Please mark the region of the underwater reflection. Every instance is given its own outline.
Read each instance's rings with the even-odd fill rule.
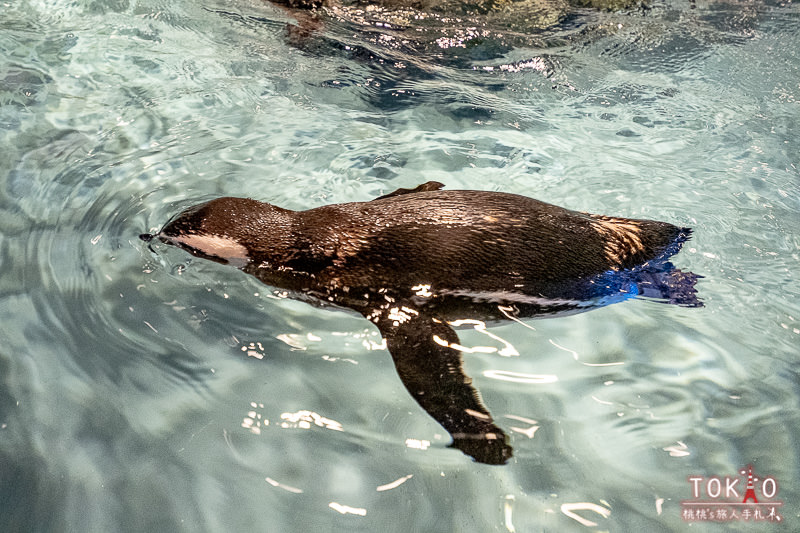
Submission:
[[[157,240],[189,251],[193,255],[238,268],[305,301],[317,301],[355,310],[377,326],[393,359],[398,374],[413,399],[453,437],[452,446],[484,464],[504,464],[513,454],[506,432],[497,425],[463,369],[461,353],[498,353],[506,357],[519,355],[511,344],[486,329],[486,321],[573,314],[638,296],[689,307],[701,306],[694,287],[699,276],[676,268],[668,261],[692,232],[663,222],[617,218],[575,212],[518,195],[477,191],[441,191],[440,183],[428,182],[413,189],[401,189],[368,202],[337,204],[296,212],[248,199],[223,198],[189,208],[173,219],[156,235],[142,234],[143,241]],[[283,425],[341,430],[339,423],[308,411],[282,414]],[[553,383],[558,377],[491,370],[484,374],[493,379],[533,384]],[[463,346],[454,328],[470,326],[503,346]],[[537,421],[517,418],[531,427],[510,429],[532,437]],[[412,441],[407,446],[425,449],[427,441]],[[251,416],[246,427],[258,427],[258,421]],[[299,345],[297,339],[284,339],[290,346]]]

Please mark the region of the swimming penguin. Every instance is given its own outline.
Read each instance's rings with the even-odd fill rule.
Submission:
[[[461,318],[502,319],[579,312],[636,296],[645,296],[684,306],[700,306],[695,287],[697,275],[676,269],[668,260],[690,236],[691,230],[663,222],[603,216],[573,211],[515,194],[466,190],[443,191],[439,182],[427,182],[413,189],[400,189],[370,201],[328,205],[304,211],[292,211],[251,199],[223,197],[187,209],[166,224],[157,235],[142,234],[142,240],[156,239],[184,249],[196,256],[237,267],[265,283],[357,311],[375,324],[384,338],[402,382],[420,405],[451,434],[454,446],[482,463],[503,464],[513,454],[505,433],[495,423],[463,370],[457,335],[448,322]]]

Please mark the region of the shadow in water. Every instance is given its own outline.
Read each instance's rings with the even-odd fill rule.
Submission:
[[[224,197],[186,209],[166,225],[157,235],[142,234],[143,241],[159,240],[184,249],[196,256],[237,267],[267,284],[293,292],[298,298],[315,300],[355,310],[379,327],[403,384],[421,407],[451,434],[453,446],[483,464],[504,464],[513,454],[505,432],[497,426],[462,367],[462,348],[451,324],[457,320],[501,320],[575,313],[640,296],[687,307],[702,306],[694,290],[698,275],[678,270],[668,260],[690,236],[691,230],[663,222],[619,218],[575,212],[519,195],[480,191],[443,191],[440,183],[428,182],[413,189],[401,189],[371,201],[329,205],[305,211],[292,211],[249,199]]]

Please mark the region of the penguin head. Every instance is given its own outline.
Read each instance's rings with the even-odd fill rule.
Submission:
[[[276,211],[284,211],[279,208],[250,199],[223,197],[188,208],[167,223],[155,237],[165,243],[185,249],[195,256],[242,268],[253,260],[252,246],[254,242],[258,242],[268,231]]]

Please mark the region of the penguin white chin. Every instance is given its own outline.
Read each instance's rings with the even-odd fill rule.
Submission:
[[[251,261],[247,248],[234,239],[224,236],[205,234],[182,234],[173,236],[165,236],[172,243],[200,255],[221,260],[229,264],[238,268],[242,268]]]

